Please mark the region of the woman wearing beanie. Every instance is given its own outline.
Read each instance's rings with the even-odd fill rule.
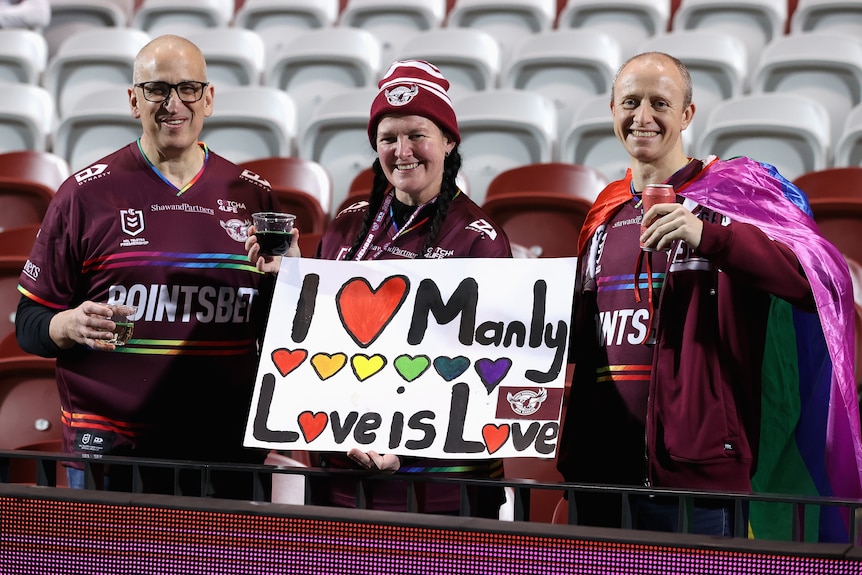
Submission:
[[[368,201],[355,203],[338,214],[328,227],[317,249],[316,258],[335,260],[366,260],[407,258],[488,257],[512,257],[508,238],[457,185],[456,180],[462,161],[458,148],[460,139],[456,117],[448,93],[449,83],[435,66],[425,61],[411,60],[394,62],[379,83],[379,92],[372,103],[368,128],[369,139],[378,156],[373,165],[375,179]],[[450,476],[489,478],[502,476],[502,462],[498,460],[445,460],[401,457],[353,449],[346,454],[322,454],[320,465],[328,468],[378,469],[384,472],[444,474]],[[453,483],[429,483],[417,486],[421,510],[429,513],[458,514],[460,507],[459,485]],[[314,482],[312,486],[312,500],[315,504],[355,507],[356,482],[351,479],[333,478]],[[386,481],[370,484],[368,496],[368,508],[390,510],[407,510],[407,483]],[[471,490],[473,515],[496,518],[504,498],[502,489]],[[249,257],[262,272],[278,272],[280,257],[261,257],[254,235],[248,234]],[[289,256],[300,256],[295,232]]]

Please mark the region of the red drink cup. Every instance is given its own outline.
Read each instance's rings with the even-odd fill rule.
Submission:
[[[661,203],[675,203],[676,197],[673,186],[669,184],[649,184],[644,189],[642,195],[642,206],[644,216],[653,205]],[[642,218],[641,229],[642,234],[652,222],[647,222]],[[643,251],[658,251],[654,248],[646,247],[641,242],[640,246]]]

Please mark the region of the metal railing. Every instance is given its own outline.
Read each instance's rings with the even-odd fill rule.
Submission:
[[[744,538],[748,536],[742,508],[756,502],[786,505],[791,511],[791,541],[805,542],[805,514],[829,508],[837,508],[848,516],[848,545],[861,546],[862,499],[847,499],[832,497],[796,496],[777,494],[756,494],[567,483],[553,483],[527,479],[472,479],[410,473],[390,474],[355,470],[338,470],[313,467],[210,463],[110,456],[90,457],[79,455],[24,450],[0,451],[0,483],[10,482],[8,468],[19,468],[26,461],[32,472],[32,485],[58,487],[58,463],[75,462],[83,465],[86,489],[97,489],[101,468],[105,465],[129,467],[131,471],[131,493],[145,493],[142,470],[161,469],[172,470],[174,479],[173,495],[210,497],[213,473],[228,472],[247,475],[251,485],[252,501],[268,502],[272,479],[279,475],[303,476],[305,504],[310,504],[311,483],[322,478],[351,478],[356,480],[356,509],[367,509],[371,485],[378,482],[397,482],[407,484],[407,512],[418,513],[423,512],[418,486],[428,484],[458,484],[460,491],[460,516],[474,516],[467,487],[486,488],[509,488],[511,496],[513,521],[529,521],[532,495],[536,491],[554,490],[571,502],[577,494],[611,495],[620,497],[622,505],[620,524],[623,529],[636,529],[628,503],[632,497],[654,496],[677,499],[679,532],[691,534],[695,501],[702,499],[732,502],[734,509],[733,537]],[[180,473],[199,477],[199,493],[191,494],[181,489]],[[569,504],[564,523],[578,525],[577,509]]]

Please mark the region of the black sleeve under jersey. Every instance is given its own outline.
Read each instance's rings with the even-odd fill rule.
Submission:
[[[57,357],[62,351],[53,341],[50,337],[49,331],[50,321],[57,312],[32,300],[25,296],[21,296],[17,309],[15,322],[16,330],[16,336],[19,346],[26,352],[44,357]]]

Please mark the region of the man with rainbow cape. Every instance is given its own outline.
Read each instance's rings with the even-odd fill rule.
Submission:
[[[743,493],[749,492],[862,498],[862,447],[854,368],[853,296],[848,267],[840,252],[818,233],[805,194],[779,174],[774,167],[743,157],[728,160],[687,158],[682,149],[681,134],[694,116],[690,76],[682,63],[665,53],[646,53],[631,58],[618,71],[611,98],[615,132],[631,156],[632,165],[623,179],[612,183],[598,196],[578,239],[579,260],[570,361],[575,362],[575,373],[560,441],[558,467],[567,481]],[[754,503],[743,511],[752,537],[784,540],[791,536],[792,509],[786,504]],[[848,542],[851,516],[836,506],[807,507],[804,534],[807,541]],[[630,506],[635,528],[677,531],[677,498],[631,497]],[[733,503],[720,497],[695,499],[692,528],[696,533],[730,535],[735,520]],[[619,526],[621,498],[589,494],[575,498],[580,524]],[[651,183],[672,183],[678,200],[641,212],[640,194]],[[654,251],[641,251],[638,241]]]

